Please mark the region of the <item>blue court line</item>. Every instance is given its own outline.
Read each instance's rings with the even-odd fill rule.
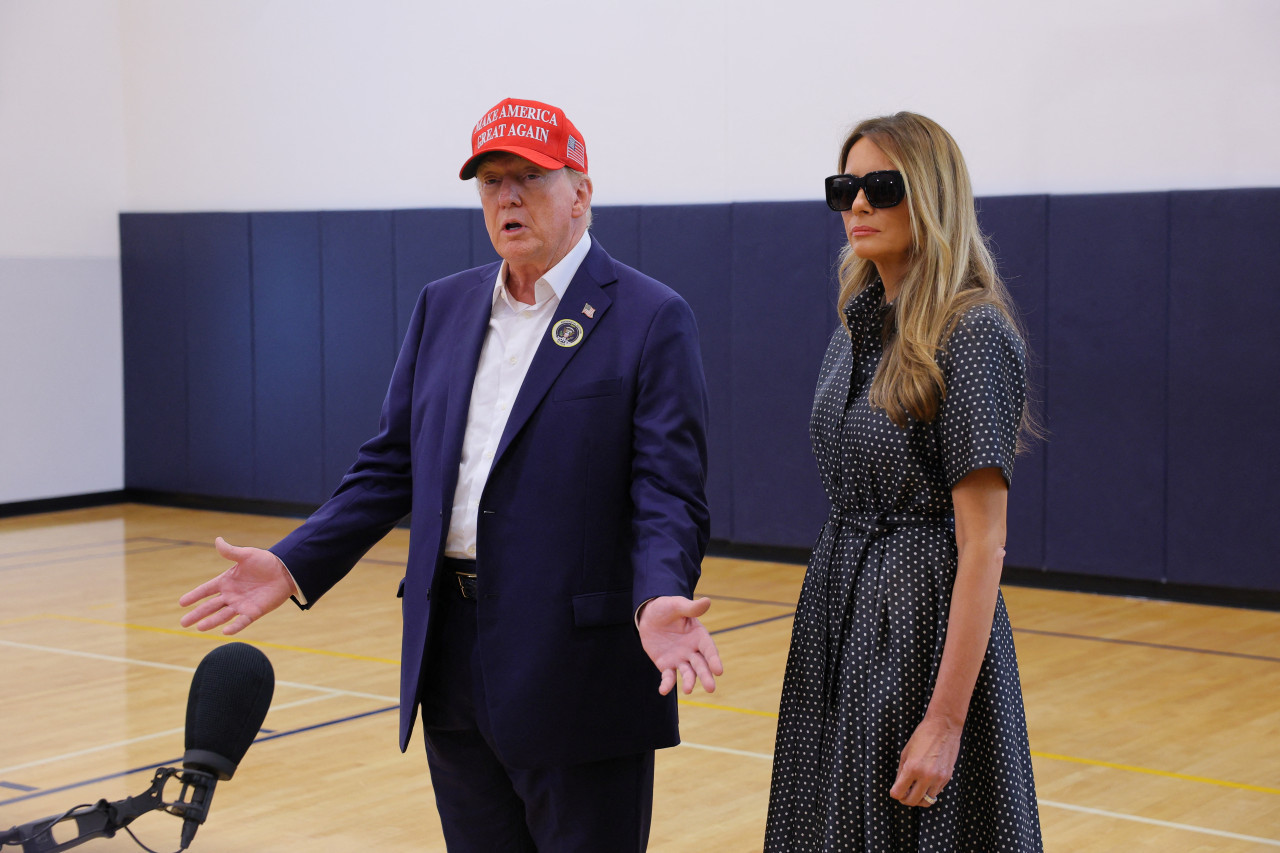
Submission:
[[[116,547],[123,548],[134,543],[148,543],[169,545],[180,544],[204,545],[213,543],[202,543],[158,537],[140,536],[89,542],[84,542],[61,546],[40,548],[4,553],[0,553],[0,560],[4,560],[29,556],[51,554],[68,554],[72,552],[98,548]]]
[[[1170,651],[1217,656],[1270,663],[1280,663],[1280,657],[1174,645],[1132,640],[1015,627],[1012,629],[1015,634],[1019,633],[1066,639],[1140,647],[1164,651]],[[710,631],[713,635],[755,626],[794,617],[795,610],[781,615]],[[708,594],[705,596],[717,600],[746,601],[752,603],[783,605],[779,602],[755,601]]]
[[[1043,636],[1149,648],[1165,651],[1174,651],[1226,657],[1272,663],[1280,663],[1280,657],[1172,645],[1141,641],[1102,637],[1024,628],[1013,628],[1014,633],[1022,633]]]
[[[65,553],[76,550],[82,550],[94,548],[118,547],[123,543],[119,538],[102,541],[78,543],[74,545],[69,545],[31,549],[23,551],[0,553],[0,560],[4,560],[21,557],[42,554]]]
[[[168,543],[175,546],[206,548],[214,548],[213,541],[205,541],[185,540],[157,537],[134,537],[125,541],[147,541]],[[359,562],[383,565],[405,566],[404,559],[392,560],[364,557]]]
[[[40,790],[36,787],[23,785],[15,783],[0,781],[0,787],[12,789],[25,792],[32,792]]]
[[[68,784],[59,787],[42,790],[5,800],[0,801],[1,807],[106,781],[134,774],[153,770],[160,767],[178,765],[183,760],[179,757],[126,770]],[[252,743],[258,743],[320,729],[399,709],[399,704],[320,723],[256,738]]]
[[[384,713],[391,711],[398,711],[400,707],[398,703],[378,709],[348,716],[342,718],[295,729],[280,732],[255,739],[255,743],[268,741],[324,728],[334,725]]]
[[[783,607],[794,608],[796,603],[794,602],[782,602],[770,600],[763,600],[730,596],[724,595],[719,595],[715,593],[699,591],[695,593],[695,597],[706,597],[716,600],[731,601],[735,602],[777,606]]]
[[[12,559],[39,553],[68,553],[65,557],[34,562],[24,562],[6,566],[0,566],[0,571],[22,569],[72,563],[108,557],[125,556],[187,547],[212,548],[213,542],[171,539],[156,537],[130,537],[123,540],[99,543],[91,543],[81,546],[41,549],[35,551],[0,554],[0,560]],[[115,546],[125,546],[111,552],[72,555],[68,552],[80,549]],[[404,560],[388,560],[365,557],[361,562],[374,564],[404,566]],[[153,543],[148,546],[130,549],[129,545],[137,543]]]
[[[713,635],[721,634],[737,630],[756,626],[794,617],[795,611],[750,622],[710,631],[708,632]]]
[[[130,556],[135,554],[148,553],[174,549],[179,546],[168,544],[157,544],[151,546],[132,549],[124,548],[105,553],[91,553],[33,562],[23,562],[5,566],[0,566],[0,571],[26,569],[94,560],[110,557]]]

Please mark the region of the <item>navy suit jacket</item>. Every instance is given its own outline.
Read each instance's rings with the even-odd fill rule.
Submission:
[[[477,641],[497,753],[509,765],[530,767],[590,761],[678,744],[675,696],[658,696],[659,674],[641,647],[632,614],[645,599],[665,595],[692,596],[710,529],[705,493],[707,401],[695,322],[688,304],[671,289],[614,260],[594,241],[545,332],[515,401],[481,498],[477,546]],[[421,699],[419,690],[433,599],[453,577],[440,569],[451,513],[472,386],[489,320],[498,263],[431,282],[419,297],[384,403],[378,434],[364,445],[334,495],[303,525],[271,549],[286,563],[311,607],[404,515],[411,515],[410,555],[401,588],[403,616],[400,746],[406,748]],[[578,321],[584,334],[573,347],[558,346],[550,334],[562,317]]]

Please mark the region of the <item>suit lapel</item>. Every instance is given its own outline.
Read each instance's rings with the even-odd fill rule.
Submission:
[[[494,264],[481,272],[479,281],[470,286],[461,294],[458,307],[454,316],[456,343],[447,375],[447,400],[440,449],[443,495],[442,507],[452,507],[466,427],[470,400],[479,359],[492,313],[492,296],[499,264]]]
[[[607,312],[612,300],[602,288],[617,281],[612,260],[593,237],[592,245],[561,300],[553,318],[541,340],[516,398],[495,455],[495,467],[509,445],[547,394],[564,367],[586,347],[588,338]],[[582,334],[574,344],[565,347],[555,340],[556,329],[566,320],[581,326]]]

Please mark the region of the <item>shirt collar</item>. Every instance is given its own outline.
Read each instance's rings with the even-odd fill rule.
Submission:
[[[582,236],[570,251],[555,265],[535,282],[535,305],[543,305],[548,298],[554,296],[557,302],[562,298],[577,271],[590,249],[592,242],[589,232],[584,232]],[[528,307],[514,300],[505,286],[507,273],[507,264],[504,259],[497,276],[492,299],[495,307],[500,297],[514,311],[520,311]]]

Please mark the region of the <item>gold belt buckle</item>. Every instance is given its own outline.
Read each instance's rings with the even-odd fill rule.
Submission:
[[[477,576],[477,573],[456,571],[455,574],[459,589],[464,598],[472,597],[468,595],[467,586],[464,582],[464,578],[469,579],[474,582]]]

